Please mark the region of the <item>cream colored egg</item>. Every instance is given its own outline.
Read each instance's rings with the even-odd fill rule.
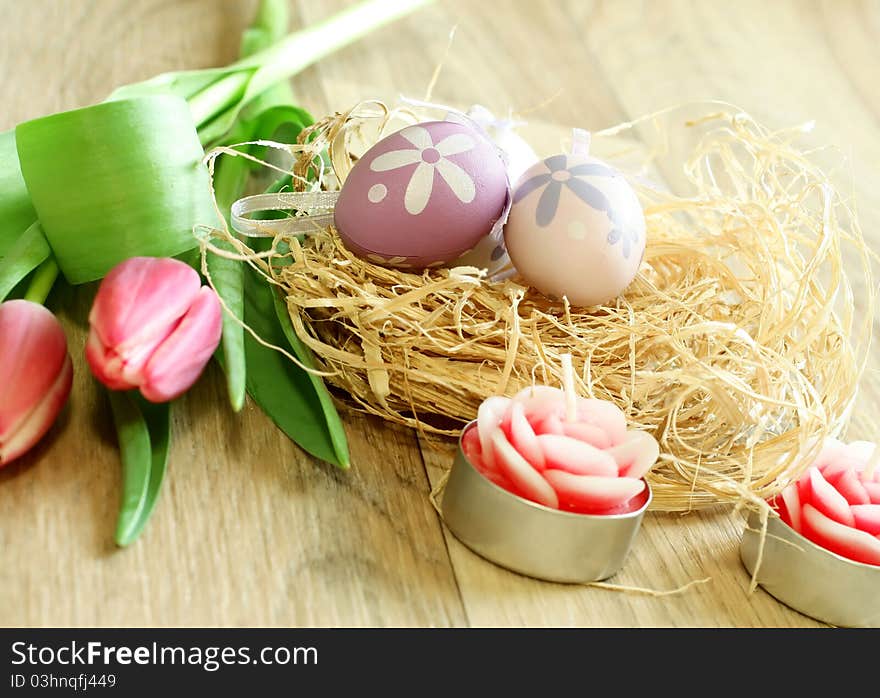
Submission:
[[[546,295],[558,298],[566,296],[573,305],[586,306],[607,303],[622,293],[635,277],[643,257],[645,246],[645,218],[637,196],[620,172],[600,160],[589,156],[560,154],[547,158],[528,169],[516,184],[511,211],[504,232],[506,245],[512,262],[525,281]]]

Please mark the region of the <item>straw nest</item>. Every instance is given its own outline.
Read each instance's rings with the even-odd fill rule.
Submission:
[[[287,238],[289,264],[263,267],[284,292],[297,335],[312,349],[327,381],[359,409],[424,432],[455,435],[488,395],[513,393],[532,382],[560,384],[560,354],[573,354],[579,392],[619,404],[635,428],[652,432],[661,444],[661,460],[650,475],[655,509],[679,511],[720,503],[759,501],[777,492],[810,462],[821,438],[844,429],[866,357],[873,306],[872,261],[850,207],[797,144],[802,129],[771,132],[740,111],[724,109],[689,122],[674,110],[594,134],[594,151],[605,143],[612,160],[634,151],[633,143],[661,144],[641,159],[645,167],[633,180],[644,206],[648,231],[647,251],[640,273],[622,297],[603,307],[577,308],[545,298],[516,279],[491,283],[480,268],[461,267],[413,273],[376,265],[352,255],[331,228],[303,239]],[[330,116],[301,137],[294,174],[304,175],[316,151],[329,146],[334,178],[343,180],[354,160],[352,140],[358,128],[371,123],[377,139],[391,119],[381,106]],[[675,161],[659,150],[671,141],[691,143],[689,157]],[[853,288],[866,300],[855,315]],[[661,179],[675,183],[675,193],[657,184]]]

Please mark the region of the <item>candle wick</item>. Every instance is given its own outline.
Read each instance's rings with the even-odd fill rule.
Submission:
[[[566,413],[566,421],[570,422],[574,422],[577,416],[576,395],[574,381],[574,374],[571,353],[561,354],[562,372],[562,380],[565,397]]]

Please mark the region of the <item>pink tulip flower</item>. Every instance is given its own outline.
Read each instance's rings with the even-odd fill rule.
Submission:
[[[138,389],[147,400],[158,403],[172,400],[182,394],[195,383],[220,342],[222,323],[221,305],[214,291],[201,285],[199,275],[185,263],[169,258],[135,257],[120,263],[101,282],[89,317],[90,329],[86,350],[86,358],[95,376],[111,390]]]
[[[25,453],[41,439],[53,423],[68,397],[71,389],[73,371],[64,333],[55,316],[42,305],[22,300],[14,300],[0,304],[0,466],[5,465]]]

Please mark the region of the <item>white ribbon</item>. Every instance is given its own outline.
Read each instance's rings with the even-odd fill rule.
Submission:
[[[572,155],[588,156],[590,154],[591,136],[590,132],[580,128],[572,128],[572,143],[570,153]]]
[[[340,192],[318,192],[286,192],[254,195],[239,199],[232,205],[230,217],[233,228],[239,233],[248,237],[274,237],[279,234],[294,235],[314,233],[333,224],[334,208]],[[257,220],[245,216],[266,211],[291,211],[294,215],[290,217],[271,220]]]

